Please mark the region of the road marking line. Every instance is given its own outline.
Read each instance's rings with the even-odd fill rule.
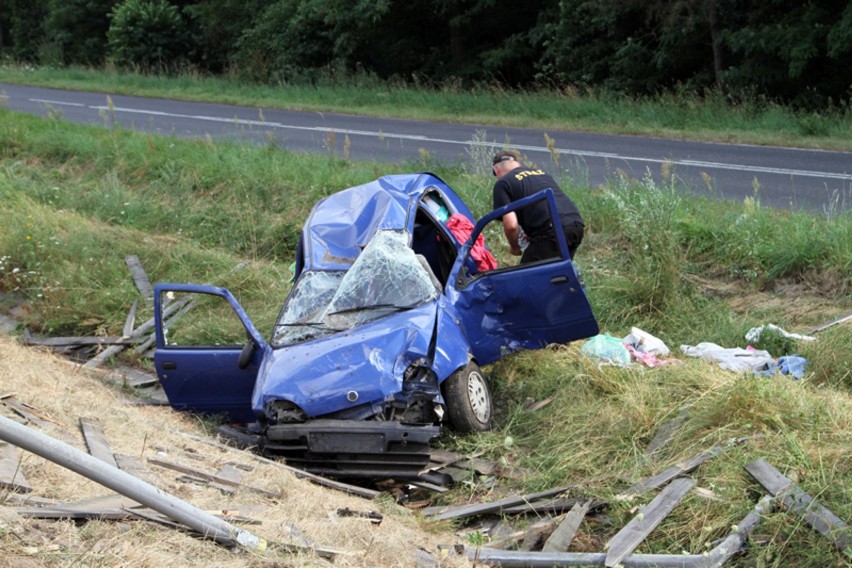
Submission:
[[[202,115],[190,115],[120,107],[90,106],[93,110],[131,113],[223,123],[228,123],[284,129],[320,132],[332,132],[353,135],[440,143],[457,145],[490,147],[496,149],[503,148],[502,144],[484,142],[464,141],[436,138],[430,138],[425,136],[364,130],[288,125],[283,123],[237,118],[226,118]],[[794,176],[836,179],[852,181],[852,174],[778,168],[688,160],[661,159],[625,156],[612,153],[567,149],[555,149],[561,155],[568,155],[626,161],[643,162],[658,164],[670,163],[687,167],[710,168]],[[550,153],[550,147],[527,145],[512,145],[514,149]]]
[[[57,101],[42,99],[32,99],[31,97],[30,101],[33,102],[46,104],[53,105],[60,105],[69,106],[84,107],[88,105],[78,103],[74,103],[61,101]]]

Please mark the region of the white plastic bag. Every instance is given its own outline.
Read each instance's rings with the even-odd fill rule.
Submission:
[[[656,337],[636,327],[632,327],[630,334],[623,339],[623,342],[632,346],[637,351],[641,353],[647,353],[659,356],[664,356],[668,355],[670,351],[663,341]]]

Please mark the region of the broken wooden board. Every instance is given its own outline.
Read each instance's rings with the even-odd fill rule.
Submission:
[[[561,514],[569,512],[576,504],[587,501],[583,496],[578,498],[562,498],[541,500],[502,509],[501,514],[506,515],[531,514]],[[602,504],[601,502],[590,502],[592,506],[596,507]]]
[[[248,452],[243,449],[222,443],[212,439],[188,433],[175,430],[174,432],[189,439],[199,442],[221,449],[239,453],[239,454],[249,456],[255,461],[272,465],[289,472],[297,477],[306,479],[318,485],[338,490],[372,500],[378,497],[382,492],[348,484],[327,478],[289,466],[282,462],[273,460]]]
[[[131,337],[135,325],[135,321],[138,305],[138,300],[134,300],[134,301],[126,317],[125,323],[123,329],[123,336],[128,338]]]
[[[676,417],[671,420],[664,422],[659,428],[644,452],[647,457],[661,449],[669,442],[677,431],[687,419],[688,415],[688,408],[682,408]]]
[[[373,524],[381,524],[383,517],[381,514],[370,510],[364,511],[359,511],[346,508],[339,508],[335,513],[337,517],[354,517],[367,520]]]
[[[149,306],[153,306],[153,289],[147,275],[137,255],[126,255],[125,262],[130,270],[135,285],[140,294]]]
[[[118,468],[111,449],[105,438],[103,429],[99,422],[94,418],[81,417],[79,420],[84,439],[91,455],[99,460],[112,466]]]
[[[562,552],[568,549],[575,534],[586,515],[592,503],[590,500],[583,503],[576,503],[566,517],[556,528],[550,536],[545,542],[542,548],[542,552]]]
[[[18,492],[28,493],[32,491],[32,487],[21,470],[20,465],[19,453],[17,447],[11,444],[4,442],[0,442],[0,488],[6,489]]]
[[[671,480],[679,476],[690,472],[696,469],[699,465],[721,453],[724,448],[722,445],[716,445],[709,450],[674,465],[653,476],[641,481],[627,490],[615,496],[615,500],[629,500],[650,490],[655,489],[665,484]]]
[[[619,565],[623,559],[632,554],[635,549],[660,523],[667,516],[694,485],[694,480],[687,478],[678,478],[673,481],[606,544],[604,548],[608,550],[605,561],[605,566],[612,567]]]
[[[838,550],[852,556],[852,531],[846,523],[800,488],[791,480],[782,474],[764,459],[761,458],[750,463],[745,466],[746,471],[787,508],[803,519],[816,531],[832,540]]]
[[[233,494],[238,486],[241,484],[243,473],[230,464],[226,464],[214,475],[220,479],[227,480],[229,483],[222,483],[218,481],[210,481],[211,486],[227,494]]]
[[[121,352],[126,347],[123,345],[112,345],[85,363],[85,368],[92,368],[97,367],[107,361],[111,357]],[[155,324],[155,318],[152,317],[137,328],[130,334],[130,338],[139,340],[153,329]],[[164,321],[176,312],[189,304],[191,300],[187,297],[171,304],[164,309],[162,315]]]
[[[131,367],[122,365],[115,368],[107,376],[110,380],[114,380],[124,386],[136,389],[159,385],[159,379],[155,374]]]
[[[422,509],[421,513],[425,516],[432,517],[436,520],[443,520],[454,519],[490,513],[499,513],[505,508],[561,494],[579,486],[581,484],[574,484],[527,495],[511,497],[492,502],[460,506],[429,507]]]
[[[1,400],[3,403],[24,419],[43,429],[49,428],[51,423],[55,423],[51,419],[37,411],[34,407],[19,400],[13,396],[9,396]]]
[[[241,488],[272,497],[278,497],[279,493],[241,483],[234,483],[229,479],[194,468],[169,462],[155,458],[148,458],[148,462],[154,465],[189,475],[208,482],[211,482],[236,488]]]
[[[845,322],[852,321],[852,313],[848,313],[833,320],[829,322],[815,327],[808,331],[808,335],[811,335],[833,326]]]
[[[519,548],[526,550],[530,550],[542,540],[547,538],[554,532],[556,528],[564,519],[567,515],[562,515],[552,518],[546,518],[531,524],[523,530],[513,532],[506,536],[488,543],[488,548],[499,549],[503,549],[515,546],[517,542],[520,543]]]
[[[154,483],[154,477],[139,458],[123,454],[112,454],[119,468],[120,469],[142,480],[152,484]]]
[[[131,345],[138,342],[138,339],[116,336],[106,337],[84,336],[76,336],[72,337],[31,337],[20,340],[27,345],[55,347],[80,346],[126,345]]]
[[[423,471],[434,471],[451,466],[462,469],[471,470],[482,475],[491,475],[497,470],[497,464],[479,457],[483,452],[479,452],[469,456],[455,452],[444,450],[430,450],[430,465]]]

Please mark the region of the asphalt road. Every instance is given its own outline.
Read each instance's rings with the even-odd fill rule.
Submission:
[[[576,180],[594,187],[620,174],[639,179],[649,175],[658,181],[666,163],[688,191],[738,201],[757,192],[763,206],[801,209],[816,213],[847,211],[852,205],[852,153],[732,144],[678,141],[656,138],[514,128],[469,124],[427,122],[318,112],[302,112],[39,88],[0,83],[0,105],[15,111],[45,116],[59,116],[68,121],[106,126],[118,125],[126,129],[190,138],[211,137],[215,139],[277,145],[292,151],[343,155],[346,151],[351,159],[411,164],[413,170],[422,169],[424,151],[430,160],[474,165],[474,157],[479,157],[477,168],[488,172],[486,157],[506,144],[521,151],[528,160],[554,171],[552,151],[559,152],[559,166]],[[550,136],[552,150],[548,148],[546,137]]]

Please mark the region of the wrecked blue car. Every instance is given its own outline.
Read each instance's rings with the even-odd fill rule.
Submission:
[[[228,422],[245,424],[251,441],[265,452],[284,455],[289,463],[318,473],[342,477],[416,477],[428,462],[429,445],[446,423],[459,432],[483,431],[491,427],[493,408],[488,382],[480,368],[512,352],[591,337],[598,333],[598,326],[559,229],[561,256],[529,265],[497,267],[482,263],[483,239],[478,238],[487,224],[520,207],[547,206],[555,227],[560,225],[550,189],[490,213],[477,223],[468,207],[448,185],[431,173],[389,176],[327,196],[314,206],[302,229],[295,267],[295,280],[270,335],[259,332],[230,291],[215,286],[160,283],[155,288],[156,370],[171,405],[177,409],[224,416]]]

